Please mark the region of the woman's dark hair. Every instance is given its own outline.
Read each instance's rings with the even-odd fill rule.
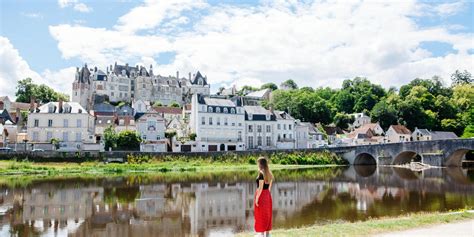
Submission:
[[[269,182],[272,180],[273,180],[273,175],[269,168],[268,164],[268,160],[264,157],[259,157],[257,161],[257,163],[260,169],[263,171],[264,181],[268,183]]]

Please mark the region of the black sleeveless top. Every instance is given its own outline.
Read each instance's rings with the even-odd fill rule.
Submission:
[[[257,188],[259,188],[259,180],[264,180],[264,177],[262,173],[259,173],[259,175],[256,180],[257,184]],[[270,189],[269,188],[269,184],[268,184],[264,182],[263,189],[264,190]]]

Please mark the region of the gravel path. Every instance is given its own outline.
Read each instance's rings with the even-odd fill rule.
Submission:
[[[434,226],[419,228],[382,234],[374,236],[381,237],[393,237],[397,236],[410,237],[416,237],[420,236],[425,237],[429,236],[444,237],[444,236],[449,237],[474,237],[474,220],[470,220],[464,221],[454,223],[444,224]]]

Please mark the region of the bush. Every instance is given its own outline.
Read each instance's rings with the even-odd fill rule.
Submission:
[[[136,155],[130,154],[128,155],[127,156],[127,162],[130,164],[139,164],[148,163],[154,158],[148,155]]]

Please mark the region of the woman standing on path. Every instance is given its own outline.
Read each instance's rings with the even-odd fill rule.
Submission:
[[[256,181],[257,183],[257,189],[255,194],[254,205],[254,219],[255,223],[254,227],[258,237],[266,236],[269,237],[272,226],[272,199],[270,191],[272,186],[273,175],[269,168],[268,164],[268,160],[264,157],[260,157],[257,161],[258,166],[259,170],[259,174]]]

